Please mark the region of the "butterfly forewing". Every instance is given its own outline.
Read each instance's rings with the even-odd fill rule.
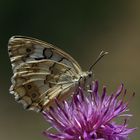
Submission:
[[[48,43],[43,42],[36,39],[31,38],[27,37],[23,37],[15,36],[17,37],[12,37],[9,41],[9,45],[8,47],[9,51],[9,55],[11,60],[13,71],[14,74],[12,78],[12,85],[10,89],[10,92],[15,95],[16,100],[24,105],[24,107],[30,110],[35,110],[37,111],[44,110],[50,105],[51,105],[55,98],[60,98],[60,99],[66,96],[72,90],[74,90],[76,83],[79,79],[79,76],[81,72],[81,69],[79,65],[71,56],[59,49]]]
[[[11,59],[12,65],[13,63],[13,68],[17,66],[17,64],[19,64],[27,62],[37,60],[35,61],[42,60],[52,60],[63,63],[63,64],[68,65],[68,66],[73,68],[77,73],[81,72],[81,69],[79,65],[71,56],[60,49],[56,47],[51,44],[38,40],[33,38],[20,36],[15,36],[10,38],[8,46],[9,54]]]

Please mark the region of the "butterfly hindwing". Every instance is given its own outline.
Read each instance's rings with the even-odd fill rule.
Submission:
[[[39,61],[30,61],[26,63],[22,63],[20,66],[15,68],[14,74],[12,78],[12,84],[13,84],[10,89],[10,92],[15,95],[16,100],[24,105],[24,109],[25,108],[32,110],[41,110],[45,107],[51,104],[55,98],[62,97],[62,96],[65,92],[73,87],[74,87],[74,79],[77,79],[75,71],[71,68],[61,63],[51,60],[41,60]]]

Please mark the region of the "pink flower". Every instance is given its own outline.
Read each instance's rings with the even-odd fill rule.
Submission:
[[[120,86],[117,91],[110,95],[107,95],[106,88],[104,87],[101,95],[99,95],[98,90],[98,82],[95,82],[92,86],[91,90],[90,92],[84,91],[80,86],[79,88],[73,96],[71,102],[65,101],[64,101],[60,103],[56,99],[56,104],[58,105],[54,107],[50,107],[50,111],[43,112],[43,114],[46,120],[51,124],[53,128],[55,128],[57,132],[56,133],[52,133],[51,134],[50,129],[45,131],[44,134],[48,137],[53,140],[126,140],[128,139],[128,135],[136,129],[134,128],[127,128],[127,119],[131,116],[133,115],[129,114],[124,114],[128,109],[128,102],[124,102],[124,98],[126,94],[126,90],[123,92],[123,85]],[[116,124],[114,120],[114,119],[118,117],[121,116],[125,117],[124,119],[124,123],[120,124]]]

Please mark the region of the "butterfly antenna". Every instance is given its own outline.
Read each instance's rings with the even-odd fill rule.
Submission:
[[[94,67],[97,63],[100,59],[101,61],[101,57],[102,59],[104,55],[105,56],[107,53],[108,55],[108,52],[102,51],[101,52],[93,64],[90,66],[89,71],[92,71]]]

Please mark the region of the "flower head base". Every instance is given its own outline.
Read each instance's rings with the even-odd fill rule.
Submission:
[[[129,134],[135,129],[133,128],[131,129],[127,128],[126,119],[127,118],[131,116],[130,114],[122,114],[127,111],[128,103],[129,102],[124,102],[124,96],[126,95],[126,91],[122,92],[123,88],[123,85],[120,86],[118,90],[114,93],[108,96],[106,93],[106,88],[104,87],[101,95],[99,95],[98,90],[98,82],[95,82],[92,87],[91,91],[88,93],[83,94],[85,91],[81,88],[79,88],[77,92],[74,95],[71,102],[63,101],[65,102],[59,103],[56,100],[57,107],[51,107],[50,110],[43,113],[46,120],[50,122],[54,128],[59,132],[55,133],[51,133],[48,129],[47,131],[43,133],[48,137],[53,140],[125,140],[127,139]],[[113,119],[119,116],[125,116],[124,123],[120,125],[115,123]],[[122,98],[120,99],[117,98],[121,95]]]

